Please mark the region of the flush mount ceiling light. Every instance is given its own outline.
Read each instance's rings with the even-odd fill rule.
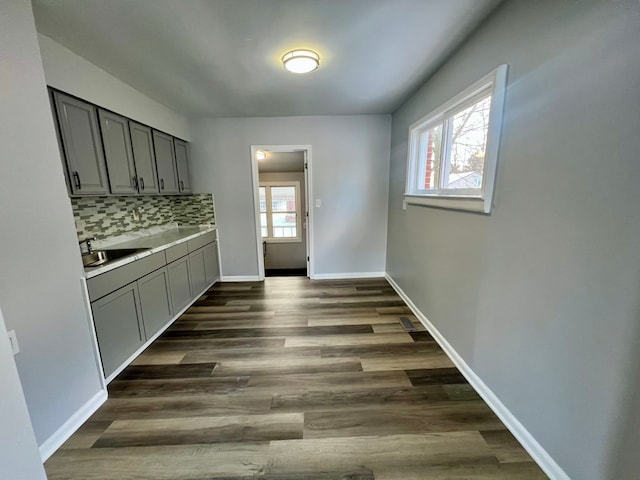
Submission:
[[[266,152],[262,151],[257,151],[256,154],[256,159],[259,160],[264,160],[266,157]]]
[[[314,51],[302,49],[298,49],[287,52],[283,55],[282,60],[284,67],[288,70],[293,73],[301,74],[310,72],[318,68],[319,64],[319,55]]]

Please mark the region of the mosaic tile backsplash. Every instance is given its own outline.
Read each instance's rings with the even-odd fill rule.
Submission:
[[[153,227],[174,225],[187,226],[211,225],[215,224],[215,215],[212,194],[195,194],[179,196],[146,196],[134,197],[120,196],[71,198],[72,205],[78,238],[82,239],[94,236],[99,240]]]

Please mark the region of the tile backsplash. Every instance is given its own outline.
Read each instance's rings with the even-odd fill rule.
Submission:
[[[71,198],[78,239],[94,236],[99,240],[153,227],[174,225],[185,226],[197,226],[207,224],[215,224],[215,215],[212,194],[196,194],[179,196],[133,196],[85,197]]]

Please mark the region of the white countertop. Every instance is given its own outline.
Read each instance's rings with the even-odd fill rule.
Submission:
[[[197,237],[216,230],[216,226],[208,226],[204,227],[176,227],[158,233],[142,236],[123,242],[111,245],[106,249],[110,250],[115,249],[148,249],[141,252],[109,263],[98,267],[85,267],[85,277],[88,279],[166,249],[173,246],[187,241]]]

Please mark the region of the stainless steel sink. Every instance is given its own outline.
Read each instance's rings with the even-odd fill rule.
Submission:
[[[147,248],[142,248],[140,249],[122,249],[96,250],[89,254],[84,254],[82,257],[84,267],[95,267],[102,266],[110,262],[148,250]]]

